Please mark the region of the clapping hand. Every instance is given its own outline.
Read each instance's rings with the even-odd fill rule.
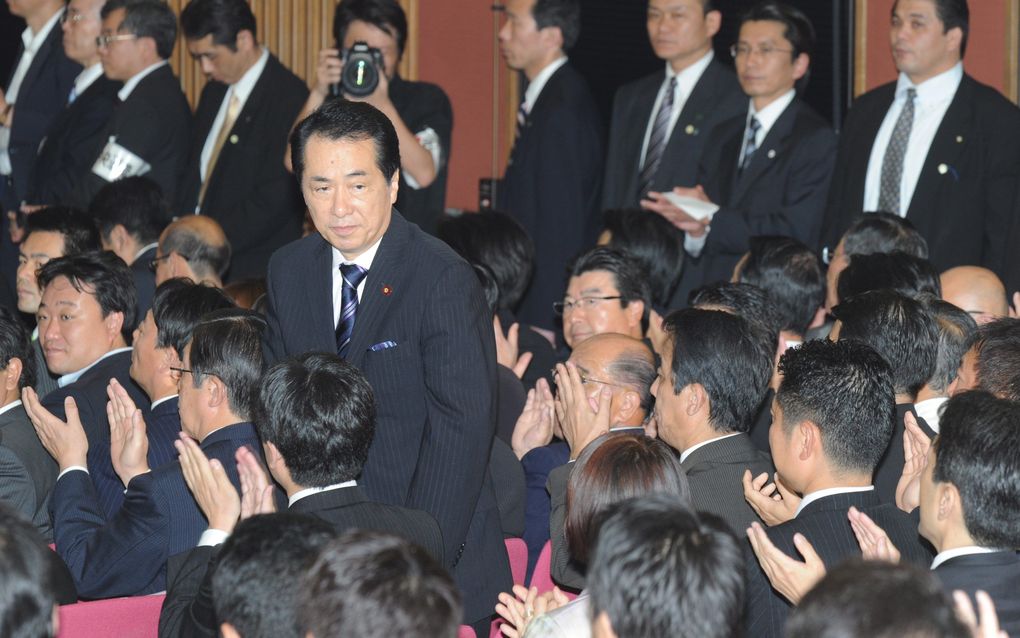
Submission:
[[[258,514],[272,513],[276,511],[272,482],[255,454],[248,447],[240,447],[235,454],[241,487],[241,496],[240,515],[242,520]]]
[[[847,515],[863,555],[864,559],[898,563],[900,559],[900,553],[885,531],[869,517],[855,507],[850,507]]]
[[[896,505],[902,510],[909,513],[919,506],[920,496],[920,483],[921,475],[927,465],[929,451],[931,447],[931,441],[918,425],[913,414],[907,411],[904,418],[905,428],[903,440],[904,456],[904,466],[902,474],[897,486],[895,495]]]
[[[517,378],[521,379],[531,362],[533,356],[531,352],[519,353],[519,324],[515,323],[511,325],[505,336],[498,316],[493,318],[497,357],[497,362],[513,371]]]
[[[778,473],[774,474],[774,483],[768,483],[768,473],[763,473],[753,479],[750,470],[745,470],[743,478],[744,498],[767,526],[774,526],[793,519],[802,499],[787,488],[780,479]]]
[[[973,638],[1009,638],[1007,632],[999,628],[999,623],[994,604],[990,596],[985,591],[979,590],[975,593],[978,610],[977,615],[967,593],[961,590],[954,590],[953,595],[957,616],[965,625]]]
[[[210,528],[229,533],[233,531],[241,512],[241,499],[219,460],[215,459],[209,460],[195,441],[182,432],[175,445],[180,455],[181,468],[186,482],[208,522]]]
[[[535,448],[547,445],[552,441],[554,430],[554,399],[548,383],[544,378],[540,378],[533,389],[528,391],[526,403],[522,412],[515,425],[511,440],[512,448],[516,455],[520,460],[530,451]]]
[[[746,531],[753,550],[761,566],[772,586],[782,595],[795,605],[826,573],[826,567],[809,541],[800,533],[794,534],[793,541],[797,549],[804,558],[802,562],[789,556],[773,544],[763,527],[757,523],[753,523]]]
[[[132,478],[149,470],[147,459],[148,443],[146,426],[142,414],[121,384],[115,379],[111,379],[107,389],[109,400],[106,407],[108,419],[110,426],[111,458],[114,470],[126,488]]]
[[[556,383],[558,391],[555,400],[556,414],[562,428],[563,436],[570,448],[570,458],[575,459],[586,446],[599,436],[608,432],[610,427],[610,411],[612,392],[607,386],[601,388],[597,401],[587,396],[578,368],[569,360],[566,364],[557,364],[556,369]]]
[[[64,399],[65,412],[67,421],[63,421],[54,415],[41,404],[38,396],[32,388],[25,388],[22,393],[24,407],[43,446],[57,462],[61,471],[73,466],[86,467],[89,443],[80,419],[77,406],[73,398],[69,396]]]
[[[533,619],[560,607],[570,602],[558,587],[543,594],[539,594],[536,587],[527,588],[516,584],[513,588],[513,595],[503,592],[498,597],[500,603],[496,605],[495,609],[498,615],[504,619],[505,623],[500,626],[500,631],[508,638],[519,638],[524,635],[528,626]]]

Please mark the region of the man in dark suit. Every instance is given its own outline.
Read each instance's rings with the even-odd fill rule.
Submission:
[[[166,558],[195,546],[207,523],[185,483],[178,461],[150,470],[141,446],[113,442],[109,451],[116,457],[116,468],[127,487],[123,506],[111,516],[103,513],[88,473],[87,438],[70,400],[67,423],[49,413],[31,393],[26,393],[26,407],[42,440],[62,468],[51,502],[57,550],[71,571],[80,595],[89,598],[141,595],[165,590]],[[208,315],[193,331],[179,372],[180,408],[183,432],[198,441],[206,455],[218,461],[235,487],[240,483],[232,460],[239,447],[260,445],[254,427],[249,421],[254,409],[257,384],[263,369],[260,335],[265,323],[260,317],[240,310],[227,310]]]
[[[106,77],[125,83],[117,94],[120,102],[103,134],[105,146],[99,150],[89,173],[76,187],[70,201],[84,208],[104,184],[129,176],[146,175],[158,184],[169,201],[174,201],[187,156],[187,148],[191,124],[190,108],[167,61],[173,52],[177,29],[176,16],[167,4],[160,2],[139,2],[132,0],[107,0],[102,10],[103,27],[100,37],[100,55]]]
[[[710,0],[649,0],[647,19],[648,36],[655,55],[666,62],[664,72],[657,72],[620,87],[615,96],[607,153],[602,198],[602,209],[635,208],[649,191],[667,192],[676,186],[691,187],[696,184],[698,167],[709,135],[716,125],[746,111],[746,97],[731,70],[713,58],[712,39],[719,31],[723,16]]]
[[[551,305],[562,295],[562,278],[570,259],[593,242],[596,231],[603,161],[602,123],[586,81],[568,62],[564,52],[575,44],[580,30],[580,4],[578,0],[510,0],[502,6],[507,18],[499,34],[501,51],[509,67],[523,73],[529,82],[517,115],[517,136],[496,200],[498,209],[515,216],[535,242],[535,266],[533,279],[517,313],[521,320],[546,332],[550,338],[555,324]]]
[[[730,279],[734,265],[748,249],[751,235],[778,235],[794,237],[812,247],[817,244],[837,140],[830,126],[797,96],[797,88],[807,77],[814,40],[813,25],[799,10],[772,1],[758,5],[743,17],[738,43],[732,49],[741,86],[750,99],[748,111],[719,125],[708,141],[698,174],[699,188],[674,189],[673,193],[719,206],[713,215],[697,219],[659,196],[645,206],[662,214],[687,233],[684,246],[691,257],[680,287],[688,291],[698,284]]]
[[[52,459],[42,446],[21,403],[21,390],[33,384],[34,364],[31,342],[24,327],[11,311],[0,306],[0,382],[0,500],[19,512],[25,520],[32,522],[38,532],[48,541],[52,541],[52,531],[47,507],[50,491],[57,478],[57,468]]]
[[[133,323],[136,302],[130,272],[120,259],[108,252],[65,257],[51,261],[39,271],[39,283],[43,293],[37,316],[41,346],[50,371],[58,375],[58,388],[42,398],[42,404],[59,418],[66,418],[66,398],[73,398],[88,438],[88,468],[98,503],[104,515],[110,516],[119,509],[124,499],[125,483],[118,476],[110,455],[110,424],[106,408],[108,400],[107,389],[111,379],[115,378],[145,415],[149,408],[149,401],[142,391],[130,378],[131,349],[127,344]]]
[[[105,0],[70,0],[63,23],[64,40],[63,45],[66,56],[84,68],[75,79],[69,95],[65,97],[64,107],[52,121],[39,147],[25,199],[31,205],[51,205],[68,203],[76,185],[87,176],[99,150],[106,142],[103,134],[118,101],[117,94],[123,83],[106,77],[103,72],[96,40],[101,32],[101,9]]]
[[[782,377],[773,407],[770,443],[778,475],[789,490],[803,496],[791,519],[765,530],[770,541],[789,556],[797,556],[793,535],[800,533],[810,541],[828,569],[861,552],[846,514],[852,505],[883,526],[908,560],[925,565],[932,555],[924,548],[911,518],[893,505],[880,503],[870,476],[891,439],[895,397],[890,366],[869,346],[852,341],[835,342],[816,340],[786,352],[780,360],[779,369]],[[770,585],[753,552],[747,548],[748,581],[745,629],[752,636],[781,636],[790,605]]]
[[[297,183],[281,162],[269,160],[283,156],[289,132],[308,94],[307,86],[256,40],[256,21],[248,3],[243,0],[194,0],[186,6],[180,17],[189,52],[208,79],[197,107],[188,165],[173,209],[180,215],[202,212],[221,223],[233,249],[229,279],[264,278],[270,255],[278,248],[300,236],[303,207]]]
[[[366,495],[382,502],[424,510],[436,518],[443,533],[445,562],[464,592],[467,621],[488,620],[497,595],[509,582],[509,569],[487,465],[495,424],[496,363],[492,320],[473,270],[447,247],[410,224],[391,208],[398,189],[399,150],[396,134],[388,118],[369,104],[336,100],[327,103],[300,124],[292,140],[293,165],[318,233],[279,249],[269,267],[266,349],[270,361],[310,351],[336,352],[360,369],[372,384],[379,410],[377,429],[362,476]]]
[[[962,60],[967,44],[969,13],[966,0],[901,0],[894,5],[890,34],[893,59],[900,73],[897,82],[884,85],[860,97],[849,112],[841,136],[832,186],[828,196],[822,242],[832,250],[845,230],[862,211],[888,211],[909,219],[927,241],[931,260],[939,272],[958,265],[983,265],[1004,276],[1012,244],[1007,243],[1013,226],[1016,184],[1020,163],[1020,110],[996,91],[964,74]]]

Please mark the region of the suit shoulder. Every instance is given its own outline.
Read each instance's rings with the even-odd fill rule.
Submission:
[[[621,100],[628,100],[634,97],[657,92],[664,79],[664,72],[660,70],[655,72],[621,85],[617,90],[616,95],[616,99]]]
[[[894,81],[879,86],[857,97],[852,104],[852,110],[859,107],[865,109],[875,107],[876,105],[887,104],[892,101],[895,93],[896,86],[896,82]]]
[[[304,262],[309,261],[314,250],[320,249],[324,240],[316,233],[312,233],[307,236],[293,241],[277,249],[270,258],[269,267],[269,272],[284,270],[301,270],[304,266]]]
[[[1020,108],[1004,96],[996,89],[965,75],[961,85],[961,91],[966,87],[971,92],[974,107],[984,115],[995,117],[1020,118]]]

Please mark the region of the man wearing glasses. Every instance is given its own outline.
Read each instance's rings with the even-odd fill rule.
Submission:
[[[86,205],[104,184],[129,176],[146,175],[159,185],[169,201],[173,200],[187,157],[191,117],[190,108],[168,63],[174,47],[177,29],[176,17],[166,3],[156,0],[108,0],[102,10],[102,30],[96,41],[106,78],[125,82],[117,95],[120,103],[103,134],[105,146],[97,151],[89,173],[75,190],[71,201]]]

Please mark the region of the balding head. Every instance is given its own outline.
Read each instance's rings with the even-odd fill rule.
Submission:
[[[599,392],[607,386],[613,393],[611,408],[611,422],[612,426],[640,426],[644,421],[652,405],[651,386],[656,374],[655,361],[651,349],[642,340],[616,333],[607,333],[592,336],[577,345],[570,356],[570,361],[576,365],[586,380],[584,387],[589,396],[597,402]]]
[[[1008,301],[1004,285],[995,273],[985,268],[974,266],[959,266],[941,273],[941,282],[943,299],[962,309],[971,315],[979,325],[1008,315]]]
[[[175,277],[186,277],[196,282],[222,287],[222,278],[229,266],[231,250],[230,244],[221,226],[212,218],[201,215],[187,215],[170,224],[163,232],[160,237],[156,260],[156,285]]]

